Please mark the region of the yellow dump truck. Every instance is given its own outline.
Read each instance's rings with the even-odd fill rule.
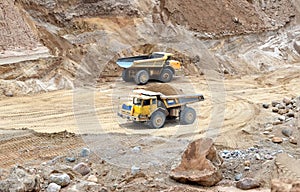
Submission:
[[[131,95],[132,101],[129,103],[124,103],[118,113],[120,117],[136,122],[145,122],[152,128],[160,128],[164,126],[166,119],[174,119],[179,118],[181,124],[191,124],[195,121],[196,117],[196,111],[192,108],[187,106],[187,104],[198,102],[204,100],[204,96],[202,94],[184,95],[176,95],[166,96],[159,92],[155,92],[149,91],[142,89],[133,90],[133,94]]]
[[[157,80],[164,82],[169,82],[172,80],[176,70],[181,68],[181,63],[178,61],[172,59],[173,54],[169,53],[161,52],[155,52],[149,55],[136,56],[134,57],[119,58],[116,63],[123,69],[122,75],[122,79],[127,82],[132,81],[139,85],[143,85],[147,83],[150,79]]]

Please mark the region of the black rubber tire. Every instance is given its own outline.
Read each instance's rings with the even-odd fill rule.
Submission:
[[[196,118],[196,112],[193,108],[187,107],[186,107],[181,111],[180,116],[180,123],[184,125],[193,124]]]
[[[130,80],[129,73],[128,75],[128,70],[126,69],[125,68],[122,72],[122,78],[125,82],[129,82]]]
[[[166,83],[172,81],[173,77],[173,75],[174,75],[172,70],[168,68],[164,68],[166,69],[163,69],[160,75],[160,79],[158,79],[162,82]]]
[[[150,124],[150,127],[155,129],[162,128],[164,126],[166,118],[166,115],[161,111],[158,111],[154,112],[151,116],[149,126]]]
[[[134,79],[136,84],[138,85],[142,85],[146,84],[149,80],[149,73],[145,70],[142,70],[138,71]]]

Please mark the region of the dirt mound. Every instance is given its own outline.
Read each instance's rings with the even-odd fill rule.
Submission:
[[[147,86],[146,85],[145,90],[156,92],[160,92],[165,95],[176,95],[183,94],[182,90],[179,90],[172,86],[168,84],[151,84]]]
[[[295,10],[290,0],[274,1],[231,0],[221,0],[223,1],[215,0],[211,1],[197,0],[189,0],[185,1],[175,0],[163,0],[161,5],[169,19],[174,23],[187,26],[194,30],[219,36],[239,34],[250,33],[256,33],[261,31],[277,29],[285,25],[289,22],[291,17],[295,16]]]

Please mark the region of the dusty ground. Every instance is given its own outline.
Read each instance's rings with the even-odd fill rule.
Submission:
[[[259,75],[244,76],[239,78],[227,76],[223,81],[218,81],[225,87],[224,92],[217,90],[211,91],[212,82],[206,81],[205,75],[197,77],[176,77],[171,84],[186,92],[204,94],[206,101],[192,106],[197,110],[198,118],[194,125],[188,126],[179,125],[177,121],[168,122],[163,129],[155,130],[149,129],[141,125],[135,125],[118,118],[116,114],[120,102],[126,100],[133,83],[122,83],[119,77],[112,83],[99,83],[96,88],[83,88],[70,91],[63,90],[48,93],[1,99],[1,127],[3,134],[1,144],[1,154],[10,154],[0,157],[1,167],[8,167],[16,163],[24,164],[37,164],[61,155],[68,155],[84,146],[88,146],[95,154],[97,158],[103,159],[115,166],[127,169],[131,167],[133,163],[143,168],[152,174],[159,170],[164,170],[162,175],[165,179],[171,166],[179,158],[181,153],[189,142],[197,138],[211,136],[215,139],[219,150],[230,149],[246,149],[253,146],[263,146],[267,149],[276,150],[282,149],[286,152],[298,156],[300,154],[287,144],[278,147],[268,144],[267,137],[262,135],[262,131],[266,123],[274,122],[276,115],[269,110],[262,108],[262,104],[288,96],[292,97],[299,93],[299,68],[295,67]],[[13,129],[28,129],[43,133],[52,133],[66,131],[83,135],[79,136],[61,134],[55,135],[39,134],[26,131],[22,134],[17,131],[9,131],[14,135],[10,138],[5,131]],[[144,151],[138,158],[132,154],[125,153],[135,146],[142,146]],[[258,164],[257,167],[271,175],[271,170]],[[234,175],[226,173],[228,179],[233,179]],[[218,100],[212,100],[216,95],[221,96]],[[246,175],[252,176],[257,175],[253,172]],[[92,160],[97,164],[98,159]]]

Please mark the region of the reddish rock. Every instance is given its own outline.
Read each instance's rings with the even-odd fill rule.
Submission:
[[[297,141],[294,137],[291,136],[289,139],[289,142],[292,144],[297,145],[298,142]]]
[[[170,177],[175,180],[182,183],[193,183],[209,187],[214,185],[221,181],[223,177],[221,173],[220,169],[219,169],[223,161],[222,160],[216,151],[216,148],[214,147],[213,140],[209,138],[203,138],[197,140],[193,142],[189,145],[184,153],[183,153],[181,162],[178,167],[177,167],[170,172]]]
[[[272,112],[277,113],[278,113],[279,109],[278,108],[274,108],[273,107]]]
[[[80,163],[76,165],[73,167],[73,170],[79,173],[83,176],[87,175],[90,171],[90,168],[84,163]]]
[[[273,143],[278,143],[279,144],[283,142],[283,139],[279,137],[273,137],[272,140]]]
[[[287,109],[279,109],[278,114],[283,115],[288,113],[290,111]]]
[[[260,183],[256,180],[252,178],[245,178],[243,179],[238,182],[237,181],[236,187],[241,189],[246,190],[257,188],[261,187],[260,186]]]

